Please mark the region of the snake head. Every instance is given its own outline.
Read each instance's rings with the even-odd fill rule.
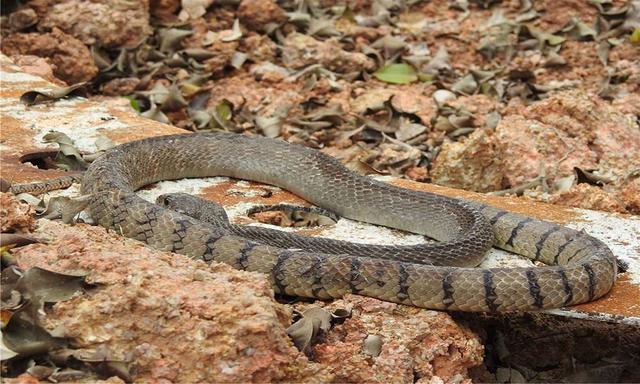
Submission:
[[[221,223],[228,224],[228,217],[223,207],[217,203],[184,193],[170,193],[161,195],[156,199],[156,203],[166,208],[191,217],[200,220],[208,222],[218,226]]]

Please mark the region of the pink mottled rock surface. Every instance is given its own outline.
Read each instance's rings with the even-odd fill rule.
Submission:
[[[448,314],[441,312],[409,307],[354,295],[348,295],[343,299],[332,302],[328,307],[333,309],[340,308],[352,308],[352,317],[331,329],[321,342],[311,348],[314,360],[326,366],[338,382],[367,382],[371,383],[412,382],[426,383],[433,382],[470,382],[467,373],[467,369],[480,365],[483,360],[484,349],[477,335],[465,327],[455,323]],[[379,355],[374,357],[363,352],[365,341],[369,335],[380,338],[382,342]]]
[[[503,158],[494,133],[488,130],[478,129],[463,141],[456,142],[450,141],[444,143],[441,151],[432,164],[431,178],[434,183],[442,185],[479,191],[488,191],[500,189],[504,175],[503,164]]]
[[[41,77],[50,82],[63,87],[67,85],[64,82],[54,76],[54,69],[49,58],[44,58],[32,55],[17,55],[12,58],[15,64],[21,67],[22,70],[26,73]]]
[[[340,73],[346,73],[355,71],[372,70],[375,66],[375,62],[367,56],[358,52],[348,52],[342,49],[336,37],[325,41],[319,41],[310,36],[295,32],[288,35],[283,43],[282,52],[282,61],[285,66],[292,69],[300,69],[312,64],[317,63],[330,70]]]
[[[52,239],[50,245],[40,244],[24,247],[14,253],[22,269],[38,266],[54,271],[89,270],[87,281],[97,286],[84,295],[55,305],[43,321],[48,329],[63,329],[66,336],[72,339],[75,348],[106,348],[115,358],[130,361],[134,380],[169,382],[248,382],[329,380],[321,366],[308,361],[292,344],[284,331],[290,320],[290,311],[273,300],[270,285],[262,275],[237,271],[223,264],[206,265],[177,255],[153,251],[138,242],[107,233],[102,228],[78,225],[73,228],[41,219],[37,234]]]
[[[445,142],[440,153],[433,163],[432,180],[438,184],[479,191],[489,191],[515,187],[542,175],[552,188],[547,194],[535,193],[536,197],[556,203],[576,207],[638,213],[636,200],[626,190],[635,177],[629,171],[640,168],[640,132],[631,114],[626,114],[605,101],[582,91],[571,91],[559,93],[525,108],[514,106],[508,109],[495,130],[477,130],[466,139],[458,142]],[[573,185],[569,192],[553,190],[554,182],[560,178],[572,175],[576,167],[613,180],[606,188]]]
[[[278,5],[276,1],[270,0],[242,0],[238,7],[238,16],[243,25],[250,29],[257,30],[263,30],[268,24],[272,23],[276,25],[280,24],[286,21],[287,17],[284,10]]]
[[[81,41],[55,27],[51,33],[15,33],[4,38],[2,42],[2,52],[9,56],[22,55],[32,55],[46,58],[52,66],[54,75],[69,84],[90,80],[98,73],[98,69],[94,62],[89,50]]]
[[[35,220],[33,216],[35,212],[34,208],[28,204],[20,202],[9,193],[0,193],[0,232],[6,233],[9,232],[28,232],[34,229],[36,225]]]
[[[143,38],[153,33],[149,21],[149,5],[147,0],[143,1],[130,2],[119,0],[98,0],[86,1],[68,0],[48,4],[39,27],[46,28],[58,28],[77,38],[87,45],[92,45],[96,44],[101,47],[109,48],[124,47],[132,48],[138,45]]]

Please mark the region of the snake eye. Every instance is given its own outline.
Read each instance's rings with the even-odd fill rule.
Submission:
[[[169,207],[171,203],[171,197],[168,195],[160,195],[156,200],[156,202],[160,205],[165,207]]]

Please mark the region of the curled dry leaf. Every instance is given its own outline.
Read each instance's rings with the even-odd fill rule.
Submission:
[[[338,309],[332,313],[323,308],[317,307],[311,307],[302,313],[300,319],[287,328],[286,332],[292,339],[294,343],[299,350],[304,352],[316,339],[320,334],[328,332],[334,320],[342,320],[350,315],[350,311],[343,309]]]
[[[84,279],[88,272],[84,271],[80,271],[75,274],[64,274],[50,271],[37,267],[33,267],[26,271],[16,283],[16,290],[27,296],[32,300],[36,299],[41,302],[57,302],[69,300],[81,292],[84,283]]]
[[[21,95],[20,100],[24,104],[29,106],[42,103],[56,100],[72,96],[86,96],[87,94],[85,87],[87,83],[79,83],[63,88],[59,88],[47,90],[35,90],[27,92]]]
[[[159,50],[164,53],[172,53],[176,51],[179,47],[182,41],[187,37],[193,34],[193,32],[189,30],[185,30],[181,29],[172,28],[170,29],[164,29],[159,32],[159,39],[160,43]]]
[[[279,116],[264,117],[262,116],[255,116],[255,122],[256,126],[260,129],[265,136],[271,138],[275,138],[279,136],[281,130],[283,118]]]
[[[71,198],[67,196],[57,196],[51,197],[44,195],[40,198],[27,193],[21,193],[16,196],[18,200],[27,203],[34,207],[38,218],[53,219],[57,219],[62,218],[64,223],[72,223],[75,217],[88,206],[90,199],[89,195],[80,196]]]
[[[478,87],[478,84],[472,74],[468,74],[460,79],[451,87],[451,91],[463,94],[469,95],[474,93]]]
[[[18,356],[29,356],[47,352],[64,346],[67,342],[62,338],[54,336],[43,328],[40,323],[44,303],[66,301],[81,293],[83,289],[85,272],[81,271],[76,275],[62,274],[35,267],[23,272],[15,267],[9,267],[2,271],[2,279],[3,285],[20,294],[24,304],[14,311],[3,330],[2,339],[2,348],[14,353],[3,354],[2,359]],[[6,303],[6,294],[3,289],[3,303]]]
[[[221,41],[226,42],[230,42],[238,40],[243,36],[240,26],[240,24],[239,19],[235,19],[233,26],[231,31],[228,31],[228,34],[221,38]]]
[[[169,124],[170,122],[169,118],[157,107],[155,103],[152,103],[150,108],[146,111],[142,113],[141,112],[141,116],[157,121],[161,122],[162,123]]]
[[[88,165],[83,156],[76,147],[72,139],[62,132],[52,131],[43,136],[43,141],[51,143],[56,143],[59,147],[59,151],[57,155],[54,159],[54,163],[57,168],[64,169],[69,171],[74,170],[85,170]]]
[[[20,247],[26,245],[35,243],[39,243],[40,241],[34,237],[29,235],[12,233],[2,233],[0,236],[0,247],[8,247],[6,248]]]

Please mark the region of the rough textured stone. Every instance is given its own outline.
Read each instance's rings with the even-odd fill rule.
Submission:
[[[597,155],[589,149],[585,140],[553,125],[537,120],[531,120],[515,115],[510,115],[501,120],[496,130],[496,146],[503,161],[503,167],[505,186],[517,186],[543,173],[551,181],[558,177],[566,176],[572,174],[574,166],[584,169],[592,169],[597,167]],[[575,130],[581,129],[576,123]],[[568,123],[566,128],[570,129]]]
[[[611,212],[621,212],[626,213],[624,203],[617,199],[615,195],[607,192],[601,188],[584,183],[572,186],[568,191],[552,195],[549,199],[550,203],[592,210],[599,210]]]
[[[260,31],[264,30],[266,25],[271,23],[276,24],[280,24],[286,21],[287,17],[284,10],[273,0],[243,0],[238,7],[238,16],[242,24],[248,28],[253,30]]]
[[[478,191],[488,191],[501,189],[504,172],[503,159],[495,137],[489,130],[478,129],[463,141],[456,142],[446,141],[442,146],[441,152],[436,158],[432,165],[431,176],[433,183]]]
[[[467,375],[467,370],[482,363],[484,350],[477,335],[466,328],[455,323],[447,313],[425,310],[353,295],[349,295],[330,304],[330,308],[352,308],[352,316],[342,324],[336,326],[324,337],[324,341],[311,349],[316,361],[327,366],[337,382],[369,382],[373,383],[410,382],[426,383],[433,382],[470,382]],[[378,336],[383,341],[379,356],[371,356],[363,352],[363,344],[369,335]]]
[[[67,0],[49,6],[46,15],[40,23],[40,27],[47,28],[59,28],[69,34],[73,35],[87,45],[97,44],[99,46],[109,48],[124,47],[133,48],[145,37],[151,34],[152,30],[149,21],[149,5],[147,0],[131,2],[124,0],[93,0],[89,2],[76,0]]]
[[[13,60],[16,65],[20,66],[23,71],[30,74],[44,78],[46,80],[59,86],[67,86],[64,82],[55,77],[53,68],[49,59],[32,55],[18,55],[13,57]]]
[[[15,254],[21,269],[37,266],[56,271],[83,270],[91,271],[86,280],[98,286],[89,293],[55,305],[43,320],[48,329],[64,327],[66,336],[71,338],[75,348],[104,348],[116,358],[130,361],[134,381],[187,382],[249,382],[326,380],[331,378],[322,372],[322,367],[311,362],[295,348],[284,331],[290,320],[290,312],[272,299],[273,293],[265,276],[235,270],[223,264],[208,265],[188,259],[183,256],[153,251],[138,242],[107,233],[102,228],[83,225],[68,226],[41,219],[37,234],[54,240],[49,245],[37,244],[20,248]]]
[[[36,225],[34,217],[35,211],[31,205],[19,201],[9,193],[0,193],[0,232],[27,232],[33,230]]]
[[[180,9],[181,1],[179,0],[150,0],[150,10],[153,16],[163,21],[168,21],[173,20],[176,16],[177,11]]]
[[[432,166],[432,180],[438,184],[479,191],[486,191],[519,186],[539,176],[543,176],[551,187],[558,178],[572,175],[576,167],[584,170],[595,171],[598,175],[613,180],[604,188],[577,185],[557,196],[537,193],[537,197],[560,204],[586,208],[637,213],[637,203],[633,197],[634,184],[629,184],[632,170],[640,169],[640,130],[633,114],[634,108],[622,109],[582,91],[560,92],[528,107],[510,106],[496,128],[494,136],[489,131],[478,130],[465,140],[458,142],[445,142]]]
[[[340,73],[345,73],[366,70],[371,70],[375,67],[375,63],[372,59],[361,53],[344,51],[341,47],[337,39],[333,38],[325,41],[319,41],[310,36],[294,32],[288,35],[285,40],[282,49],[282,61],[285,66],[294,69],[300,69],[309,65],[317,63],[330,70]]]
[[[70,84],[91,80],[98,73],[98,69],[94,62],[89,50],[81,41],[72,36],[67,34],[55,27],[52,32],[43,34],[37,33],[13,34],[3,39],[2,44],[2,52],[9,56],[18,55],[32,55],[48,58],[53,67],[54,74],[60,79]]]
[[[135,77],[130,77],[126,78],[117,78],[110,81],[101,86],[101,90],[104,96],[119,96],[128,95],[134,92],[136,88],[140,83],[140,79]]]

